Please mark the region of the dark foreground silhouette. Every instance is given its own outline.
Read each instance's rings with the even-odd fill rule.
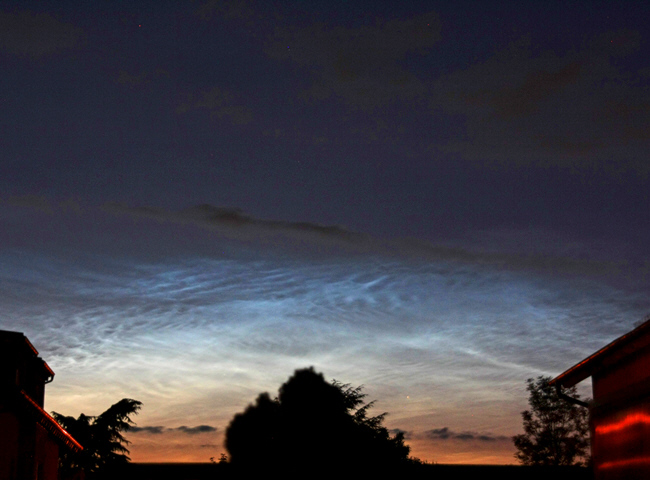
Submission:
[[[535,379],[529,378],[527,382],[530,409],[522,412],[524,434],[513,436],[513,441],[517,452],[515,456],[523,465],[546,465],[550,466],[587,465],[589,458],[589,411],[582,403],[577,405],[576,401],[582,402],[575,386],[564,391],[565,398],[561,397],[557,390],[549,384],[551,377],[540,376]],[[567,395],[575,400],[571,403],[565,399]]]
[[[226,430],[225,445],[229,453],[232,465],[241,470],[269,471],[273,470],[287,474],[305,475],[309,473],[323,473],[339,475],[345,472],[366,471],[371,466],[383,471],[403,468],[415,462],[408,457],[409,449],[401,432],[392,436],[382,424],[385,415],[367,416],[372,403],[364,404],[361,387],[354,388],[336,381],[326,382],[323,375],[310,368],[299,370],[280,387],[278,397],[272,400],[268,393],[261,393],[254,404],[248,406],[244,412],[236,415]]]
[[[335,475],[328,477],[338,479],[356,479],[364,478],[383,479],[409,479],[462,480],[466,479],[479,480],[594,480],[591,470],[585,467],[495,466],[467,465],[425,465],[413,465],[391,471],[379,471],[371,466],[360,472],[342,471]],[[122,480],[157,480],[161,479],[180,480],[203,480],[256,478],[248,476],[232,464],[162,464],[132,463],[124,466],[115,478]],[[319,469],[315,468],[306,472],[302,478],[319,478]],[[273,478],[274,474],[283,473],[270,469],[259,473],[261,478]],[[292,478],[301,478],[299,474]]]
[[[122,434],[128,431],[133,423],[131,416],[136,415],[142,406],[140,401],[124,398],[98,416],[89,416],[82,414],[77,418],[53,412],[53,416],[60,425],[82,444],[83,450],[76,452],[64,452],[60,458],[60,467],[59,478],[62,480],[80,478],[81,472],[86,480],[101,480],[114,477],[112,472],[127,464],[130,460],[126,446],[129,443]]]

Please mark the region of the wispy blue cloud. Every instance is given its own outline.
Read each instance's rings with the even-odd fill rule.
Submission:
[[[398,252],[366,236],[336,237],[337,245],[357,242],[365,246],[351,253],[337,246],[331,255],[316,247],[328,236],[299,230],[302,242],[296,252],[277,243],[270,247],[248,235],[231,237],[197,224],[125,215],[90,216],[86,213],[61,213],[21,206],[31,212],[29,222],[51,221],[50,243],[31,239],[0,251],[0,316],[3,328],[25,332],[58,375],[48,390],[48,408],[71,414],[100,412],[106,397],[133,397],[145,402],[139,423],[132,433],[145,434],[223,432],[230,419],[261,391],[275,391],[295,368],[313,365],[328,377],[368,386],[369,397],[379,399],[378,409],[389,412],[388,427],[407,431],[412,446],[446,434],[437,426],[443,421],[457,425],[457,432],[446,431],[449,438],[487,442],[517,433],[526,396],[524,379],[538,375],[559,373],[625,331],[646,315],[648,306],[641,266],[632,268],[629,279],[612,280],[610,265],[596,254],[563,266],[562,251],[544,253],[544,259],[517,250],[492,252],[476,246],[458,250],[441,249],[435,256],[419,245]],[[84,240],[70,247],[66,231],[70,224],[79,229]],[[480,428],[497,433],[474,433],[474,418],[484,418]],[[93,217],[103,228],[93,233]],[[5,211],[4,222],[11,224],[11,212]],[[125,227],[118,231],[106,230],[106,225]],[[168,424],[197,426],[167,428]],[[96,236],[103,231],[110,239]]]

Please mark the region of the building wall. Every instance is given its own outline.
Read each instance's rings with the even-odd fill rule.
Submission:
[[[8,412],[0,413],[0,432],[3,432],[0,436],[0,479],[17,480],[18,456],[18,446],[19,422],[17,418],[13,413]],[[0,408],[4,407],[2,404]]]
[[[18,416],[10,412],[2,412],[0,416],[0,480],[58,480],[59,447],[57,443],[45,429],[31,418],[23,419],[22,423]]]
[[[593,376],[594,401],[591,411],[592,452],[596,480],[624,479],[650,479],[650,351],[630,353],[624,361]]]
[[[68,444],[57,436],[57,428],[50,417],[43,410],[45,383],[52,380],[53,372],[39,356],[37,351],[22,333],[0,330],[0,480],[58,480],[59,446]]]
[[[611,397],[614,401],[618,397],[632,397],[638,393],[640,388],[650,380],[650,348],[643,351],[637,352],[632,352],[619,362],[613,367],[607,368],[593,375],[593,385],[594,399],[598,402],[609,402]]]
[[[45,429],[41,426],[37,425],[36,432],[35,453],[37,480],[58,480],[59,466],[59,449],[58,445],[51,437]]]

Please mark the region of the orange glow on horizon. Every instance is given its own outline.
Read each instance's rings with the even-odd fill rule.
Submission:
[[[605,425],[597,426],[595,429],[596,433],[601,434],[605,434],[622,430],[633,425],[641,424],[645,424],[650,425],[650,415],[642,413],[634,413],[626,416],[623,420],[609,424]]]
[[[131,461],[135,463],[210,463],[210,457],[219,458],[220,453],[228,453],[223,444],[223,438],[220,434],[212,437],[207,434],[200,438],[186,438],[179,434],[168,433],[164,435],[159,435],[140,433],[136,435],[130,435],[128,439],[132,442],[129,446]],[[491,442],[487,445],[473,446],[460,444],[456,442],[448,442],[441,445],[432,446],[424,442],[407,442],[412,448],[410,455],[419,459],[433,463],[452,465],[509,465],[516,464],[514,457],[514,447],[509,443]],[[206,443],[212,444],[209,448]]]

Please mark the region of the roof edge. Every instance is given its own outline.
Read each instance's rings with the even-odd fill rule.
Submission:
[[[24,390],[20,390],[20,395],[35,412],[37,416],[37,422],[68,448],[73,451],[79,452],[83,450],[83,448],[56,420],[33,400],[27,394]]]
[[[645,334],[650,333],[650,317],[646,317],[644,322],[629,332],[617,338],[594,353],[556,377],[549,382],[550,385],[559,386],[570,388],[590,376],[601,368],[603,360],[623,347],[638,339]]]

